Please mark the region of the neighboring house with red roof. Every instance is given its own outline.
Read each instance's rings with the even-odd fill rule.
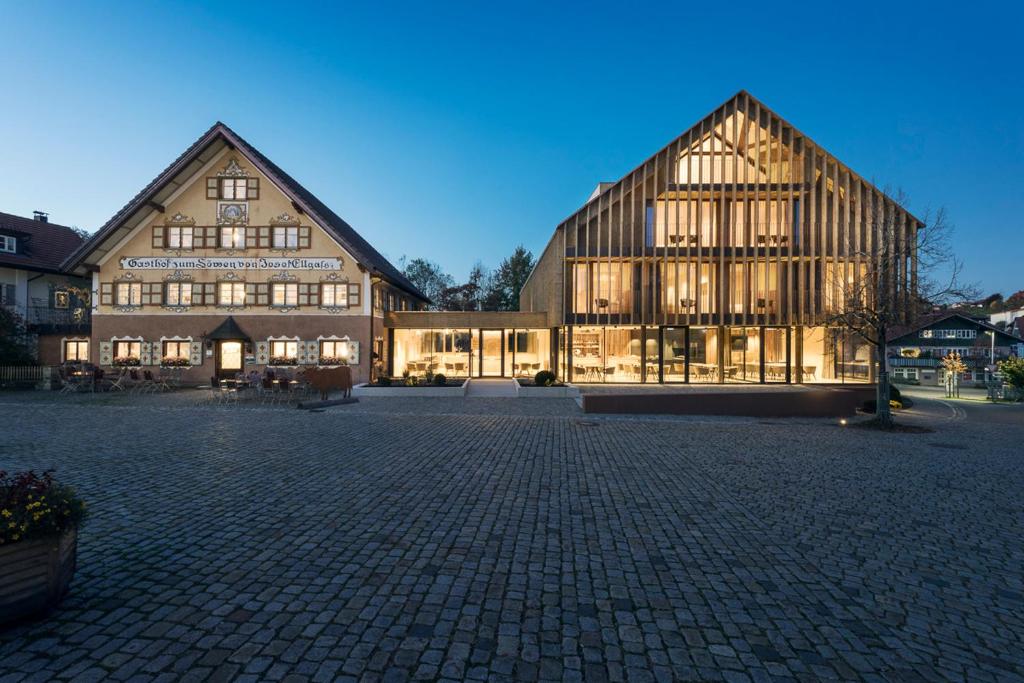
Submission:
[[[0,305],[13,311],[24,320],[28,329],[38,340],[38,357],[45,364],[55,364],[64,361],[65,344],[61,340],[87,339],[90,331],[89,280],[67,274],[62,267],[62,262],[85,242],[84,238],[72,228],[49,222],[47,214],[37,211],[33,219],[0,212]]]
[[[889,368],[894,382],[919,383],[923,385],[943,385],[945,373],[941,366],[941,359],[951,352],[959,353],[968,369],[961,378],[962,382],[983,383],[991,377],[993,363],[1020,353],[1024,340],[1015,333],[955,311],[944,311],[924,317],[916,326],[893,330],[887,343]]]

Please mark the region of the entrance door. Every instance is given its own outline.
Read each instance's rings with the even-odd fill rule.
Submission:
[[[480,377],[501,377],[504,371],[503,362],[503,330],[481,330],[481,344]]]
[[[243,370],[244,353],[244,346],[242,341],[226,340],[218,342],[217,361],[217,372],[219,377],[232,377]]]

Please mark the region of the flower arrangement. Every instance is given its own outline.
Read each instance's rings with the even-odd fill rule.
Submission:
[[[186,357],[176,356],[166,356],[161,359],[161,366],[166,367],[187,367],[191,365],[190,359]]]
[[[319,359],[318,364],[322,366],[334,366],[347,365],[347,360],[340,357],[330,356],[321,356]]]
[[[69,529],[80,525],[86,517],[86,505],[77,495],[73,488],[58,483],[52,476],[52,470],[38,475],[31,471],[12,474],[0,470],[0,546],[18,541],[38,539],[58,535]]]
[[[288,366],[297,364],[297,359],[292,357],[284,356],[270,356],[268,365],[281,366]]]
[[[120,367],[137,366],[141,366],[141,361],[139,357],[131,356],[122,356],[113,358],[113,364]]]

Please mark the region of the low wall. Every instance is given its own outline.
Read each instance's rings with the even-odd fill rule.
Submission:
[[[436,386],[428,385],[411,387],[399,386],[371,386],[366,383],[354,386],[352,396],[359,397],[465,397],[468,379],[459,386],[454,387],[448,386]]]
[[[584,413],[705,415],[768,417],[839,417],[852,416],[865,401],[874,398],[876,388],[872,385],[862,385],[854,387],[828,387],[791,390],[762,390],[745,392],[739,387],[736,391],[669,393],[602,394],[582,394],[582,405]]]

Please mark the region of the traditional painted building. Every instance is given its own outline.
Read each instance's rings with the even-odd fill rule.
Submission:
[[[61,270],[61,263],[85,241],[73,228],[49,222],[47,213],[36,212],[33,219],[0,212],[0,305],[17,315],[23,321],[38,359],[43,365],[56,365],[68,359],[75,359],[80,350],[87,348],[90,330],[89,279],[69,276]]]
[[[521,310],[547,313],[546,326],[552,329],[550,362],[560,376],[575,382],[866,382],[874,379],[876,363],[870,347],[856,335],[833,324],[847,303],[870,292],[873,264],[886,264],[894,298],[909,310],[916,285],[916,235],[923,223],[748,93],[740,92],[618,181],[600,184],[585,205],[559,224],[521,293]]]
[[[227,126],[217,122],[64,262],[65,270],[91,279],[93,293],[91,342],[87,357],[100,366],[180,366],[188,379],[206,380],[270,366],[299,367],[345,363],[353,366],[356,381],[369,380],[373,361],[383,358],[385,334],[382,320],[386,308],[418,310],[427,298],[337,214]]]

